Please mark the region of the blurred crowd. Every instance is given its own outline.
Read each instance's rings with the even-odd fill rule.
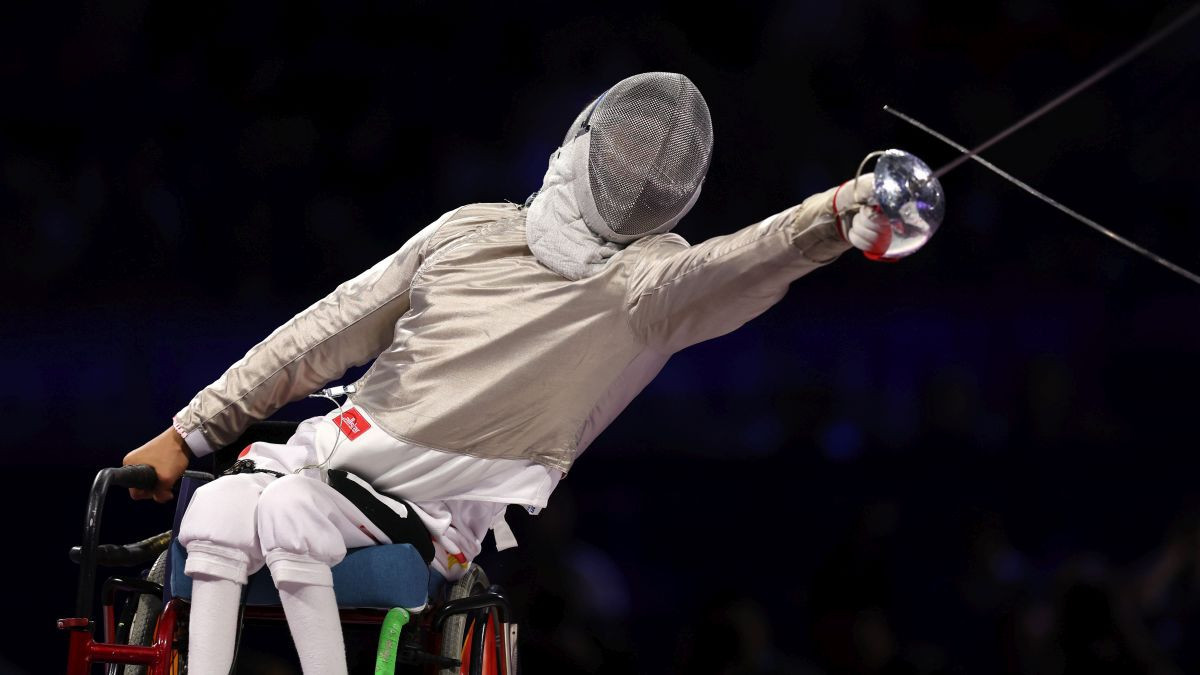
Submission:
[[[706,192],[683,232],[696,240],[747,224],[846,178],[868,150],[904,144],[936,165],[954,153],[880,112],[882,103],[894,104],[969,144],[988,137],[1180,13],[1187,2],[1062,6],[1030,1],[990,5],[763,3],[727,12],[635,5],[607,13],[567,12],[535,22],[499,7],[481,8],[469,23],[435,5],[235,3],[187,7],[121,0],[117,2],[13,5],[0,28],[0,81],[8,95],[0,119],[3,269],[23,282],[25,292],[3,300],[29,312],[52,305],[134,304],[171,298],[205,307],[256,304],[264,296],[306,299],[390,250],[445,210],[470,201],[521,201],[539,185],[547,158],[580,105],[617,79],[641,70],[673,67],[697,81],[713,110],[717,146]],[[993,160],[1143,244],[1169,252],[1197,242],[1195,233],[1161,225],[1184,216],[1178,194],[1197,146],[1186,134],[1197,89],[1184,64],[1195,61],[1197,49],[1185,31],[993,151]],[[1093,282],[1160,285],[1158,275],[1109,242],[1054,215],[981,170],[969,167],[949,178],[948,246],[957,253],[921,263],[906,282],[937,290],[931,279],[954,278],[974,289],[999,281],[1067,287]],[[1097,190],[1128,192],[1137,199],[1097,199]]]
[[[1182,479],[1139,488],[1144,475],[1163,475],[1127,466],[1124,479],[1071,453],[1071,443],[1038,446],[1038,451],[1068,454],[1007,466],[1005,457],[931,427],[913,451],[897,457],[882,447],[867,447],[854,460],[820,453],[819,442],[789,444],[784,452],[806,450],[808,459],[779,456],[739,461],[694,458],[686,468],[632,462],[595,466],[606,475],[566,483],[542,515],[518,520],[523,553],[483,558],[495,577],[512,587],[524,623],[522,659],[534,673],[591,673],[657,672],[780,675],[1184,674],[1200,670],[1200,500]],[[1073,480],[1100,482],[1088,490],[1071,491]],[[1032,420],[1034,434],[1046,429],[1047,420]],[[622,476],[635,470],[643,476],[623,482]],[[1088,445],[1087,451],[1104,453],[1108,446]]]

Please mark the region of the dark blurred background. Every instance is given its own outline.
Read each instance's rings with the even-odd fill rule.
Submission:
[[[580,108],[619,78],[650,69],[684,72],[701,88],[712,111],[717,146],[703,198],[677,231],[694,242],[747,225],[850,177],[867,151],[900,146],[938,166],[954,153],[880,111],[889,103],[968,145],[980,142],[1109,61],[1192,5],[1186,2],[833,3],[639,4],[504,4],[285,2],[156,3],[116,0],[100,3],[7,3],[0,12],[0,223],[2,408],[8,628],[0,636],[0,672],[59,672],[67,643],[52,621],[71,614],[76,572],[65,551],[78,541],[91,476],[165,428],[172,414],[274,327],[387,254],[443,212],[470,201],[521,201],[540,185],[548,157]],[[519,601],[528,673],[1200,673],[1200,497],[1196,433],[1200,288],[1075,223],[979,167],[967,165],[944,178],[948,208],[942,231],[919,255],[889,266],[851,254],[799,281],[781,303],[736,333],[683,351],[580,460],[540,517],[509,510],[521,547],[480,559]],[[1200,268],[1200,234],[1194,224],[1200,22],[1194,23],[987,154],[995,162],[1069,205],[1190,268]],[[166,530],[173,508],[116,497],[106,519],[109,541]],[[325,412],[319,404],[285,410],[292,419]]]

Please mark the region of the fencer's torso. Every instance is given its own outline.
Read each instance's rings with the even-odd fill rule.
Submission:
[[[523,209],[509,203],[465,206],[437,230],[424,245],[409,291],[410,308],[395,324],[394,339],[358,384],[355,399],[388,434],[423,446],[486,458],[528,459],[566,472],[574,459],[657,373],[668,356],[655,353],[632,330],[627,305],[629,267],[620,253],[598,274],[576,281],[565,279],[538,262],[526,244]]]
[[[829,262],[849,247],[836,231],[830,189],[759,222],[692,246],[674,233],[645,236],[616,253],[594,274],[572,281],[539,262],[527,245],[523,209],[511,203],[474,204],[446,213],[394,253],[293,317],[252,349],[175,415],[174,426],[198,455],[231,442],[251,423],[343,376],[348,368],[376,359],[352,398],[389,436],[409,444],[461,456],[535,464],[562,472],[650,381],[673,352],[733,330],[779,301],[793,280]],[[379,456],[363,477],[374,482],[392,457]]]

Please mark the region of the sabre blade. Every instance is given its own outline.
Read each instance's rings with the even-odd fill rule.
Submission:
[[[972,157],[981,153],[1003,139],[1052,110],[1105,77],[1200,14],[1200,2],[1173,21],[1073,87],[1069,89],[1012,125],[973,149],[959,148],[964,154],[946,164],[933,173],[933,178],[939,178]]]
[[[1004,171],[992,163],[977,155],[963,146],[915,119],[889,106],[884,106],[884,111],[901,119],[963,153],[963,159],[971,159],[981,164],[993,172],[1069,216],[1132,250],[1200,285],[1200,276],[1128,240],[1096,222],[1058,202]]]

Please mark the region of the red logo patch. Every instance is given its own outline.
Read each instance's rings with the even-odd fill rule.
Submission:
[[[351,408],[335,419],[335,423],[342,431],[351,442],[371,428],[371,426],[355,408]]]

